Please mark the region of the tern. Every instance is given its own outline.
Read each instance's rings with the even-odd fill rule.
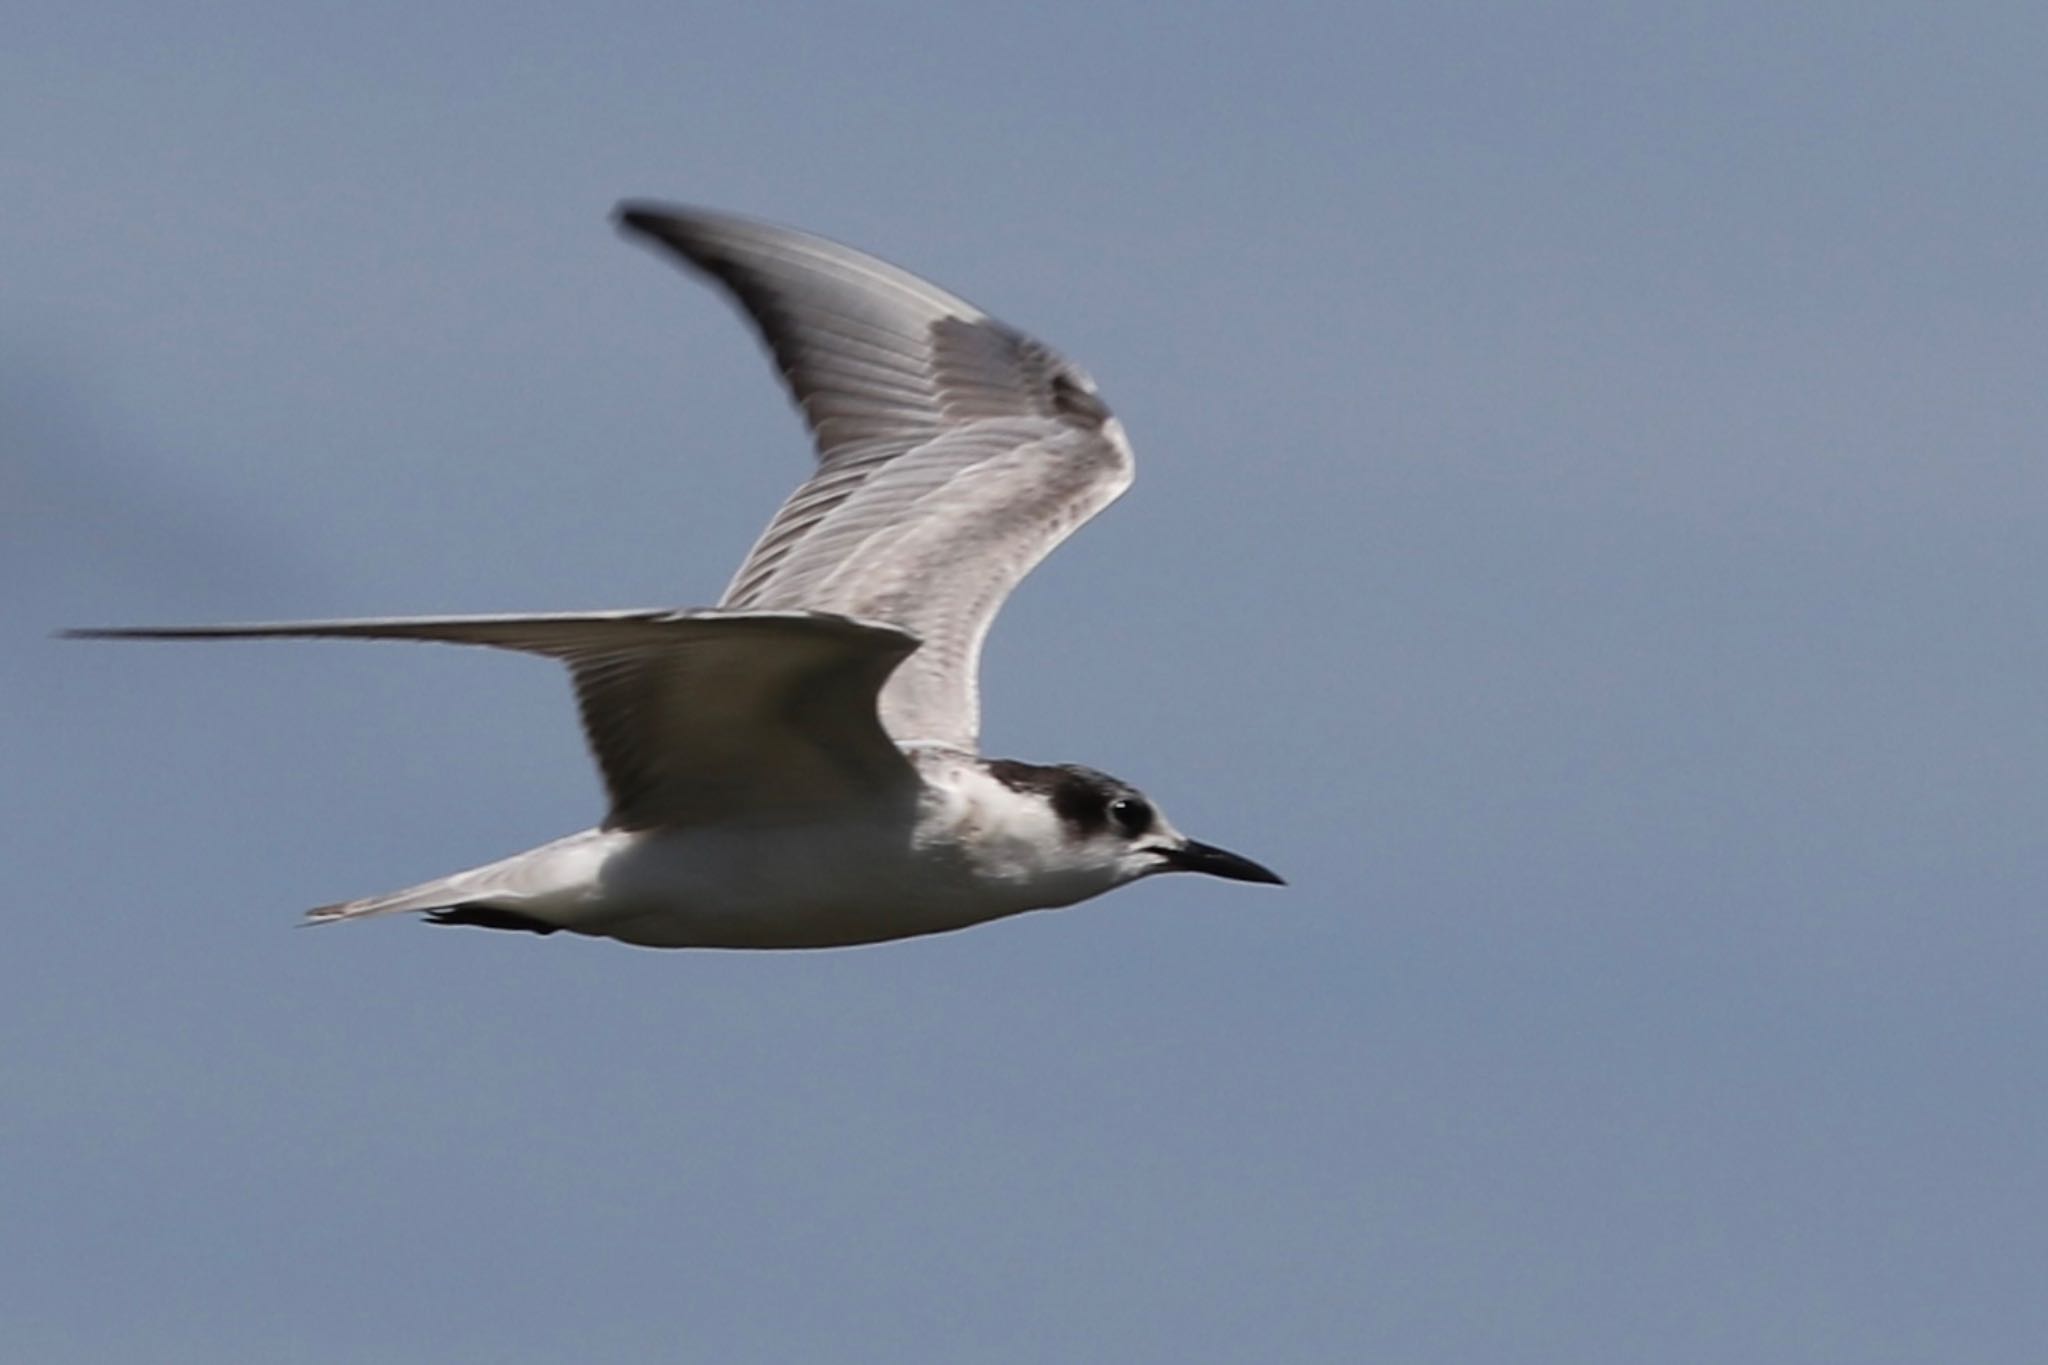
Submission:
[[[603,824],[504,859],[397,891],[316,908],[306,918],[319,924],[413,910],[435,923],[549,934],[562,930],[649,947],[820,948],[872,943],[954,930],[1031,910],[1068,906],[1157,873],[1183,871],[1278,885],[1282,878],[1247,858],[1184,836],[1138,788],[1089,767],[981,758],[977,662],[991,619],[1025,573],[1132,483],[1131,446],[1091,378],[1052,349],[926,281],[864,253],[807,233],[693,208],[628,201],[615,214],[620,229],[676,257],[730,294],[758,332],[815,440],[817,468],[776,513],[714,609],[366,619],[72,631],[73,637],[143,639],[332,637],[474,644],[550,657],[570,669],[585,732],[610,800]]]

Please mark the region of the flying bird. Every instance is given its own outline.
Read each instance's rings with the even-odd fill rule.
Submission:
[[[71,631],[72,637],[142,639],[322,637],[450,642],[537,654],[566,664],[610,804],[602,824],[507,858],[393,892],[316,908],[307,917],[318,924],[413,910],[435,923],[549,934],[562,930],[652,947],[812,948],[871,943],[952,930],[1032,910],[1070,905],[1159,872],[1186,871],[1276,885],[1282,879],[1251,860],[1185,836],[1134,786],[1091,768],[980,757],[977,661],[990,622],[1012,588],[1055,546],[1124,491],[1134,477],[1131,447],[1092,379],[1050,348],[940,288],[881,260],[814,235],[698,209],[629,201],[617,211],[618,226],[722,286],[756,328],[815,440],[817,468],[774,515],[715,609],[399,618]]]

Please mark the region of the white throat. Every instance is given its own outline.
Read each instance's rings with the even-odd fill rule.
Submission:
[[[1046,792],[1015,789],[992,774],[980,760],[954,751],[925,750],[912,754],[927,787],[918,836],[921,850],[935,859],[956,860],[974,879],[1005,900],[1013,897],[1032,907],[1063,906],[1093,896],[1145,875],[1151,869],[1112,839],[1086,837],[1061,818]]]

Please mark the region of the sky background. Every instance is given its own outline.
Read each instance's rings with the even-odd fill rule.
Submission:
[[[2048,852],[2048,273],[2048,10],[2024,4],[903,5],[29,3],[0,54],[0,866],[0,1357],[47,1362],[1053,1361],[2024,1362],[2048,1352]],[[693,201],[808,227],[903,263],[1052,342],[1093,371],[1136,443],[1139,483],[1024,585],[989,642],[985,745],[993,755],[1093,764],[1143,785],[1181,827],[1280,869],[1289,890],[1165,877],[1084,906],[906,944],[810,954],[667,953],[387,921],[300,933],[297,911],[473,865],[591,823],[602,809],[561,675],[530,659],[393,645],[109,646],[51,641],[60,626],[707,604],[807,461],[804,434],[729,306],[606,225],[623,196]]]

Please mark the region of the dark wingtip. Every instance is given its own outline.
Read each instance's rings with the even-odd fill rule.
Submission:
[[[237,633],[232,627],[122,627],[118,628],[69,628],[53,632],[53,638],[75,640],[174,641],[228,637]]]
[[[612,218],[619,231],[655,235],[660,224],[676,212],[674,207],[647,200],[621,200],[613,210]]]
[[[753,220],[685,204],[655,200],[625,199],[614,206],[612,221],[621,234],[644,237],[680,249],[697,242],[703,234],[715,231],[720,225],[735,227],[751,224]]]

